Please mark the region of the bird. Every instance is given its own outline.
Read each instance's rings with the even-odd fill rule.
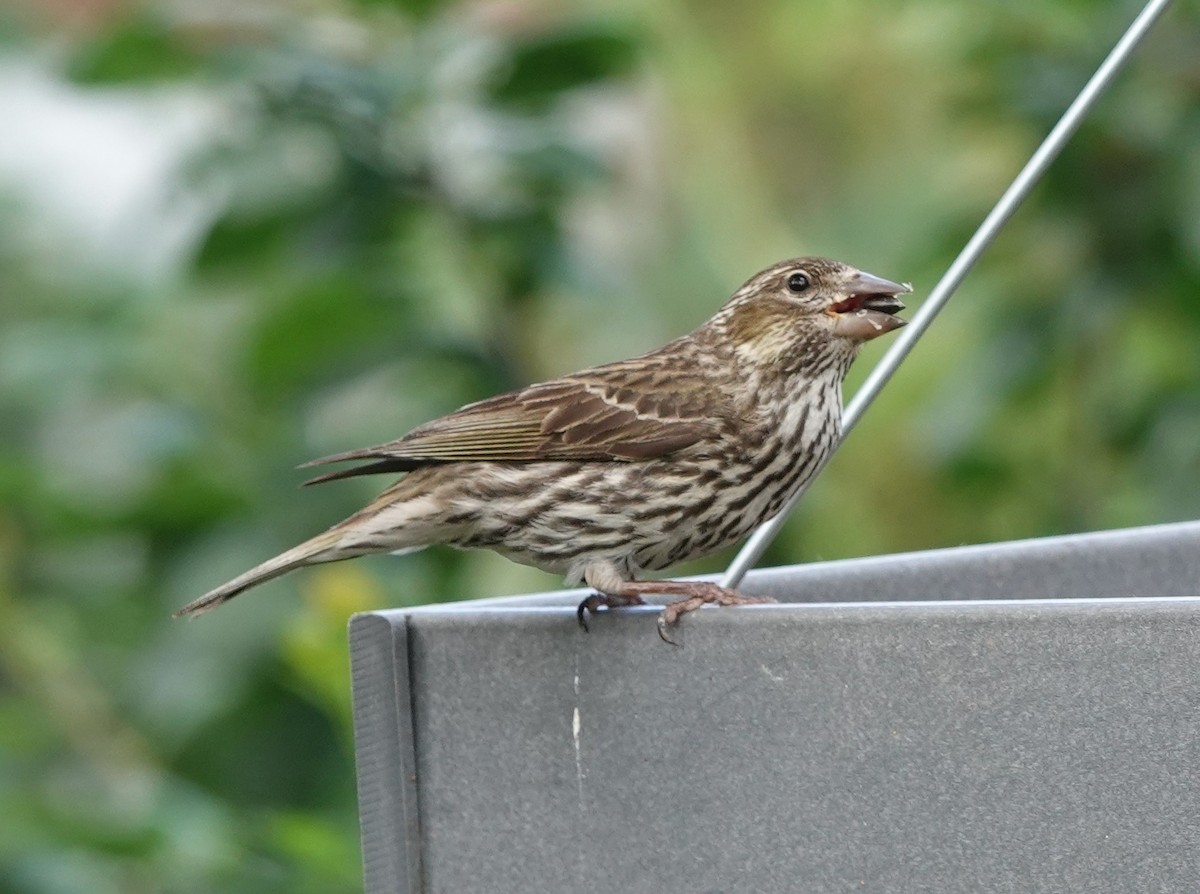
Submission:
[[[304,482],[314,484],[365,475],[402,474],[373,501],[331,528],[228,581],[176,611],[175,617],[201,615],[253,587],[301,567],[375,554],[412,552],[435,544],[491,549],[515,561],[565,576],[568,585],[583,583],[594,591],[579,603],[576,616],[583,629],[599,611],[644,604],[644,596],[674,596],[658,614],[658,634],[672,644],[670,631],[683,615],[709,602],[729,606],[772,601],[704,581],[645,580],[643,576],[714,552],[740,540],[773,515],[822,467],[840,437],[843,378],[864,343],[905,325],[899,296],[913,289],[827,258],[801,257],[780,261],[753,275],[701,326],[655,350],[471,403],[387,443],[323,457],[301,467],[355,462]]]

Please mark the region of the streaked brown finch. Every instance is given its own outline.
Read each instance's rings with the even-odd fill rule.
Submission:
[[[644,595],[675,595],[658,616],[660,636],[683,614],[709,602],[730,605],[769,601],[700,581],[641,580],[642,575],[709,554],[739,540],[772,516],[819,469],[839,438],[843,378],[863,343],[902,326],[900,295],[912,289],[828,259],[810,257],[782,261],[754,275],[702,326],[654,351],[483,400],[419,427],[393,442],[319,459],[309,465],[353,461],[360,464],[314,478],[309,484],[367,474],[406,473],[367,506],[328,530],[225,583],[179,610],[176,615],[195,615],[217,607],[245,590],[300,567],[378,553],[410,551],[435,544],[492,549],[515,561],[564,575],[570,585],[582,581],[597,592],[579,604],[579,623],[599,608],[642,604]]]

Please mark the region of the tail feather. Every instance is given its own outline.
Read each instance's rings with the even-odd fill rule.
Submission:
[[[404,478],[386,490],[370,504],[322,533],[268,560],[214,589],[176,611],[174,617],[195,616],[214,609],[248,589],[304,566],[338,561],[375,553],[408,552],[448,539],[448,534],[437,513],[429,513],[429,497],[425,484],[417,481],[415,491],[410,478]],[[406,506],[412,500],[411,512]]]
[[[177,618],[185,616],[194,617],[214,609],[248,589],[300,567],[354,557],[356,552],[334,549],[336,539],[326,532],[266,561],[216,588],[176,611],[173,616]]]
[[[297,468],[305,468],[353,461],[360,462],[368,460],[382,461],[387,466],[380,470],[374,468],[375,464],[358,467],[364,469],[370,468],[371,472],[358,472],[354,474],[368,474],[376,471],[398,471],[405,472],[414,470],[428,464],[434,460],[404,456],[388,448],[388,444],[375,447],[353,450],[322,457],[301,463]]]
[[[409,460],[389,458],[333,472],[325,473],[305,481],[303,486],[308,486],[331,481],[345,479],[358,476],[397,472],[408,472],[416,468],[416,464]],[[314,463],[305,463],[306,466]]]

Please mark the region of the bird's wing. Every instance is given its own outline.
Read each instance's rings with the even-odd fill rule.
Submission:
[[[306,465],[370,459],[367,464],[317,477],[311,483],[366,474],[409,471],[430,464],[465,461],[524,462],[542,460],[637,461],[662,456],[687,447],[718,431],[719,399],[695,370],[669,369],[642,358],[637,365],[615,364],[486,399],[420,426],[398,440],[378,446],[322,458]]]

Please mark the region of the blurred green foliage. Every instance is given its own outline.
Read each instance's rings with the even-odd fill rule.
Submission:
[[[0,75],[19,85],[30,72],[57,86],[46,97],[124,124],[134,147],[167,144],[172,151],[139,161],[149,198],[89,235],[62,208],[102,211],[121,153],[48,112],[9,123],[10,134],[47,131],[45,146],[73,148],[81,182],[43,165],[21,183],[0,159],[0,393],[0,879],[0,889],[21,892],[353,891],[360,888],[344,624],[354,610],[554,587],[556,580],[489,555],[443,551],[333,565],[294,575],[192,625],[169,620],[173,607],[356,509],[381,483],[356,481],[301,492],[293,465],[314,456],[389,439],[428,418],[508,387],[645,350],[700,323],[749,273],[786,255],[826,253],[927,290],[1132,15],[1138,4],[905,2],[631,2],[620,5],[408,2],[308,3],[301,12],[270,4],[62,3],[8,13]],[[777,563],[1196,518],[1200,513],[1200,63],[1195,5],[1179,8],[1161,26],[833,464],[769,555]],[[872,345],[854,381],[883,349]]]

